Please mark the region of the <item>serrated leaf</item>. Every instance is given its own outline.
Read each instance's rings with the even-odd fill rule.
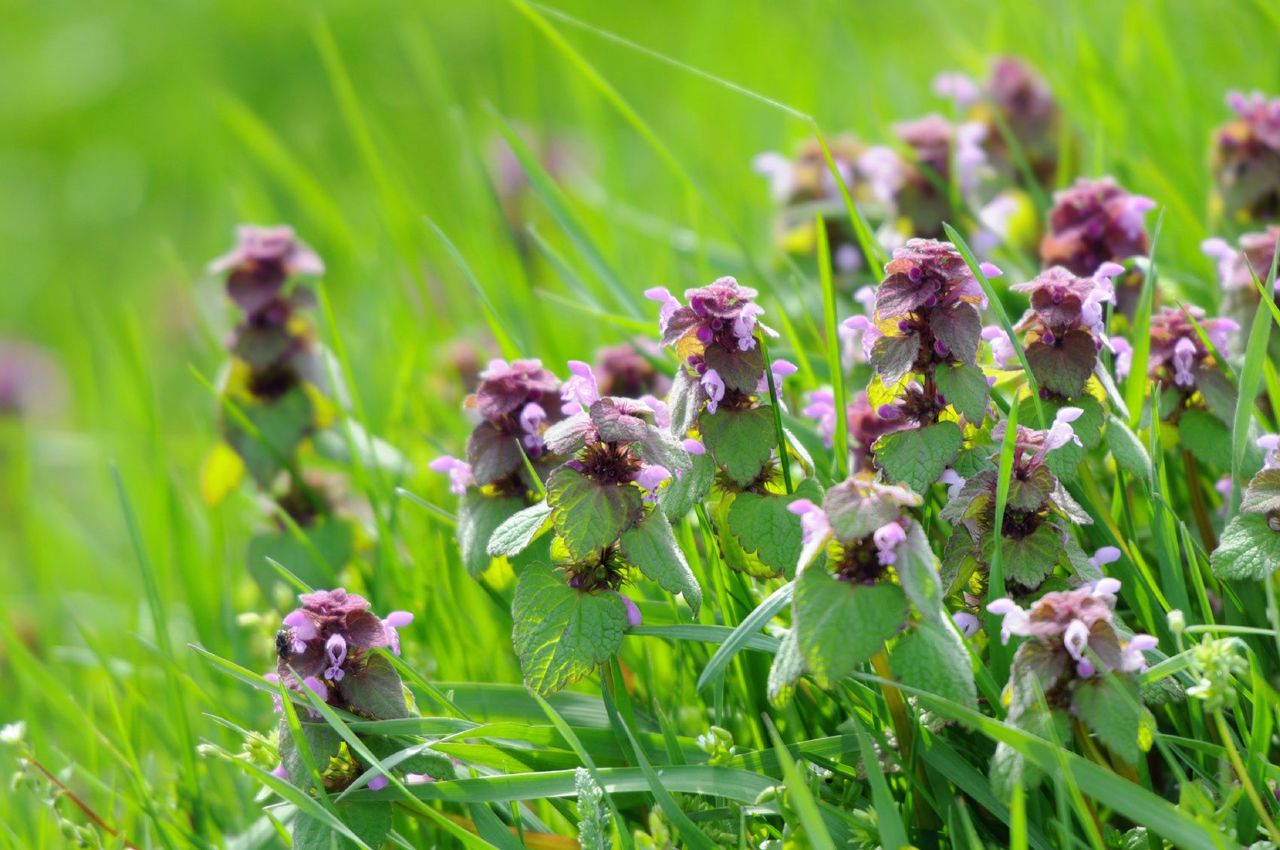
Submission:
[[[1012,663],[1009,680],[1010,696],[1010,715],[1016,717],[1031,709],[1048,693],[1053,689],[1067,668],[1068,656],[1057,648],[1048,645],[1038,640],[1027,640],[1019,646]]]
[[[621,552],[625,560],[669,592],[681,594],[696,618],[700,607],[702,596],[701,590],[675,538],[670,524],[661,510],[654,510],[640,523],[623,533],[620,539]]]
[[[541,501],[512,515],[495,529],[490,537],[487,548],[488,553],[493,557],[514,556],[525,550],[543,527],[552,510],[546,501]]]
[[[716,371],[727,388],[747,394],[754,394],[763,375],[764,365],[759,344],[746,351],[738,350],[729,350],[718,344],[712,344],[705,349],[704,358],[708,368]]]
[[[457,516],[457,538],[465,568],[470,576],[478,576],[488,568],[491,558],[488,547],[492,534],[505,522],[524,508],[524,501],[516,497],[487,496],[475,488],[471,488],[460,501]]]
[[[610,658],[620,646],[627,625],[626,610],[620,594],[610,591],[593,594],[583,594],[568,586],[561,575],[548,565],[534,564],[522,571],[514,596],[512,614],[514,622],[513,641],[527,685],[541,695],[547,696],[584,677]]]
[[[302,737],[314,760],[322,772],[327,766],[330,759],[338,754],[342,741],[341,736],[326,723],[300,723]],[[282,764],[291,783],[301,789],[309,789],[313,783],[312,777],[286,722],[282,721],[279,728],[279,750]]]
[[[598,482],[567,466],[561,466],[552,472],[547,481],[548,502],[552,507],[552,518],[557,533],[573,558],[580,559],[616,541],[621,533],[634,523],[640,512],[642,501],[639,489],[630,483],[616,484]]]
[[[701,417],[700,424],[705,446],[716,462],[739,485],[746,486],[756,478],[771,455],[776,443],[772,413],[769,407],[762,406],[743,410],[720,410],[715,414]]]
[[[1005,576],[1028,589],[1038,587],[1053,570],[1063,550],[1060,531],[1050,523],[1044,522],[1029,535],[1019,538],[1004,537],[1001,555]],[[989,564],[994,545],[989,535],[983,548]]]
[[[589,416],[583,411],[555,423],[548,427],[543,436],[548,451],[555,455],[567,456],[575,453],[585,445],[587,435],[594,427]]]
[[[344,802],[336,804],[337,816],[347,827],[370,847],[377,848],[382,846],[391,830],[393,818],[391,802]],[[338,833],[325,824],[300,812],[295,817],[292,832],[294,850],[353,850],[359,845]]]
[[[701,408],[701,398],[699,392],[699,384],[692,378],[684,367],[680,366],[676,371],[667,399],[668,408],[671,420],[670,431],[678,439],[682,439],[692,426]]]
[[[967,302],[960,301],[945,307],[935,308],[929,312],[927,320],[935,336],[945,344],[955,358],[967,364],[971,364],[975,361],[981,335],[982,322],[980,314],[975,306]]]
[[[1124,471],[1145,481],[1150,481],[1152,474],[1152,467],[1150,458],[1141,442],[1124,421],[1114,416],[1109,416],[1106,434],[1108,447],[1118,466]]]
[[[968,651],[957,634],[941,624],[920,623],[896,642],[890,656],[890,666],[895,677],[904,684],[921,689],[971,708],[977,709],[977,693]]]
[[[1130,764],[1136,764],[1140,754],[1139,731],[1141,706],[1136,678],[1130,674],[1112,672],[1077,683],[1072,696],[1072,709],[1111,751]]]
[[[1264,580],[1280,567],[1280,532],[1270,528],[1266,514],[1246,513],[1234,517],[1224,529],[1219,545],[1211,555],[1211,564],[1214,575],[1224,579],[1241,579]]]
[[[941,366],[935,370],[935,379],[939,391],[952,406],[970,423],[982,423],[990,398],[990,387],[981,368],[970,364],[949,364]]]
[[[743,492],[734,497],[727,516],[728,527],[744,551],[755,554],[764,564],[774,569],[777,576],[795,570],[802,548],[800,517],[788,511],[788,505],[797,498],[780,495]]]
[[[920,344],[919,335],[914,333],[903,336],[881,336],[874,344],[870,360],[873,368],[884,384],[889,385],[895,384],[911,371],[919,351]]]
[[[925,493],[957,455],[962,443],[961,431],[955,422],[940,422],[922,428],[896,432],[879,438],[873,446],[875,458],[885,472],[886,479],[891,482],[903,482],[917,493]]]
[[[1263,514],[1280,511],[1280,469],[1264,469],[1254,476],[1244,491],[1242,503],[1240,509],[1242,513],[1250,513]]]
[[[643,418],[627,412],[613,397],[603,397],[592,403],[589,410],[589,416],[599,433],[600,440],[605,442],[638,443],[647,437],[650,427]]]
[[[1028,791],[1037,787],[1044,776],[1043,772],[1009,744],[1002,741],[998,744],[991,763],[990,776],[993,791],[999,799],[1008,803],[1017,785]],[[1050,710],[1037,706],[1019,716],[1009,716],[1009,722],[1026,732],[1050,741],[1066,741],[1069,729],[1068,717],[1062,712]]]
[[[1041,342],[1034,343],[1026,348],[1026,357],[1037,382],[1050,391],[1068,399],[1075,399],[1083,394],[1085,386],[1093,372],[1097,356],[1097,352],[1092,335],[1084,330],[1071,330],[1055,341],[1054,345],[1047,345]]]
[[[920,497],[915,493],[899,488],[872,486],[870,482],[860,479],[849,479],[829,489],[822,500],[822,508],[837,538],[845,542],[850,542],[867,536],[887,523],[896,520],[901,514],[904,506],[914,506],[920,504]]]
[[[1227,426],[1216,416],[1206,411],[1194,409],[1183,411],[1178,423],[1178,431],[1182,447],[1187,449],[1200,461],[1217,470],[1223,471],[1231,469],[1231,433]]]
[[[793,624],[801,653],[808,668],[821,686],[827,687],[869,659],[905,624],[908,613],[907,599],[899,586],[883,582],[871,585],[857,584],[837,580],[823,569],[810,566],[798,576],[793,613]]]
[[[350,671],[338,683],[338,691],[354,713],[376,720],[398,719],[410,716],[400,676],[384,655],[372,654],[367,657],[362,665]]]

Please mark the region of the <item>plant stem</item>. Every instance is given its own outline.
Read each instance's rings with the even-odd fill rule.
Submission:
[[[914,755],[914,738],[912,726],[901,691],[889,684],[881,683],[880,688],[891,716],[904,768],[910,770],[914,763],[919,781],[923,784],[927,781],[922,764],[915,764]],[[932,811],[925,802],[921,801],[914,811],[917,828],[923,833],[927,834],[937,828],[937,822]],[[893,677],[886,651],[882,648],[871,659],[874,670],[879,677],[887,682],[893,682]]]
[[[1249,776],[1237,750],[1222,713],[1219,711],[1214,713],[1217,730],[1243,788],[1267,830],[1273,842],[1280,844],[1280,833],[1258,794]]]

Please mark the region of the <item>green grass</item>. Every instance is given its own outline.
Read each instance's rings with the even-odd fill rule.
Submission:
[[[892,122],[938,109],[928,83],[943,68],[981,73],[989,56],[1010,51],[1030,59],[1047,77],[1085,141],[1087,172],[1108,173],[1165,207],[1159,242],[1160,286],[1211,309],[1218,286],[1197,244],[1211,234],[1207,140],[1229,88],[1280,89],[1279,17],[1267,3],[941,3],[581,3],[247,3],[138,4],[114,0],[79,9],[63,4],[7,4],[0,41],[0,335],[33,341],[54,356],[66,379],[67,403],[59,414],[0,422],[0,724],[24,718],[34,753],[94,813],[138,847],[218,847],[258,829],[237,847],[284,846],[262,817],[259,780],[194,749],[202,741],[238,752],[243,737],[214,717],[254,730],[272,726],[270,698],[188,648],[193,643],[252,672],[271,667],[273,625],[288,599],[263,599],[245,571],[246,542],[268,519],[247,485],[212,510],[198,496],[199,465],[215,439],[216,398],[199,379],[222,368],[229,311],[203,264],[226,249],[237,221],[288,222],[326,258],[325,302],[314,321],[355,395],[352,416],[402,452],[413,470],[401,479],[358,461],[345,466],[353,496],[374,508],[366,592],[377,610],[412,610],[403,659],[426,680],[414,686],[423,713],[537,727],[562,725],[523,691],[511,643],[511,575],[496,568],[479,584],[461,567],[448,517],[455,501],[427,461],[459,450],[467,431],[456,361],[518,351],[553,366],[650,328],[649,285],[681,290],[730,272],[757,289],[784,336],[773,352],[805,363],[786,389],[795,411],[804,376],[828,384],[831,313],[819,281],[775,260],[766,183],[749,171],[754,154],[847,129],[878,141]],[[509,746],[503,729],[463,750],[499,772],[561,769],[592,753],[602,785],[636,828],[636,811],[658,805],[682,833],[700,821],[674,816],[654,776],[713,722],[734,730],[743,759],[712,806],[743,802],[760,767],[790,794],[788,815],[822,847],[825,830],[855,835],[877,816],[884,835],[896,830],[892,799],[950,799],[971,763],[931,752],[921,771],[872,776],[841,799],[814,798],[802,784],[811,764],[849,774],[863,752],[891,732],[878,689],[850,682],[841,696],[859,720],[830,700],[774,713],[780,739],[760,723],[767,656],[742,640],[699,682],[716,644],[647,635],[627,637],[622,651],[635,705],[602,702],[599,678],[549,702],[567,727],[528,753]],[[522,816],[571,836],[573,809],[538,800],[570,796],[573,774],[516,785],[478,776],[419,820],[407,811],[396,824],[411,846],[447,845],[466,804],[490,804],[509,821],[511,800],[531,800]],[[485,161],[494,139],[524,131],[568,138],[578,174],[558,187],[537,172],[522,203],[530,233],[509,228],[488,184]],[[1180,810],[1077,755],[1069,758],[1078,792],[1130,818],[1163,818],[1193,847],[1214,806],[1191,790]],[[1179,513],[1106,500],[1086,505],[1125,531],[1161,529],[1135,568],[1188,581],[1209,571]],[[1030,847],[1060,829],[1086,836],[1065,787],[1061,802],[1038,791],[1008,815],[953,808],[953,835],[1000,835],[993,822],[1013,820]],[[1207,715],[1161,714],[1160,758],[1211,784],[1228,766]],[[39,793],[0,794],[0,846],[65,846]],[[693,564],[723,627],[740,623],[765,594],[715,561]],[[1274,680],[1257,680],[1233,724],[1256,782],[1276,779],[1255,714],[1274,716]],[[1275,621],[1256,586],[1216,588],[1256,627]],[[1155,596],[1133,583],[1148,631],[1169,638]],[[722,781],[700,764],[688,764],[676,794]],[[1160,469],[1162,496],[1183,505],[1179,465]],[[1276,642],[1246,637],[1274,675]],[[1239,374],[1250,387],[1261,384],[1264,349]],[[987,717],[964,751],[987,734],[1017,737]],[[1038,763],[1054,758],[1038,740],[1020,740]],[[1110,543],[1098,522],[1086,539]],[[655,602],[654,626],[673,622]],[[1191,620],[1213,622],[1197,602]],[[65,799],[59,811],[86,822]],[[349,448],[363,438],[342,427]]]

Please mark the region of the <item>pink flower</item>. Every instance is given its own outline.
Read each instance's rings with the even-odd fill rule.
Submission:
[[[594,373],[590,365],[582,361],[572,360],[567,364],[572,376],[562,384],[561,397],[564,402],[562,410],[567,416],[588,408],[601,397]]]
[[[631,599],[624,595],[619,594],[625,608],[627,623],[629,628],[634,628],[642,625],[643,620],[642,615],[637,605]]]
[[[450,491],[458,496],[465,495],[468,488],[476,483],[472,473],[471,466],[464,461],[451,456],[442,456],[430,462],[429,467],[432,471],[449,474],[450,480]]]
[[[700,380],[701,385],[708,398],[706,409],[708,413],[715,414],[719,403],[723,398],[725,393],[725,384],[715,369],[708,369],[702,376]]]
[[[884,566],[893,565],[896,561],[896,548],[906,540],[905,531],[899,521],[892,521],[876,529],[873,535],[873,541],[878,549],[877,556],[880,564]]]

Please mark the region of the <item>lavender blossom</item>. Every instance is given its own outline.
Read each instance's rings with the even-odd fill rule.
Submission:
[[[523,493],[528,488],[522,479],[523,465],[522,451],[537,462],[545,452],[544,434],[548,427],[563,418],[567,397],[561,398],[561,382],[536,360],[518,360],[511,363],[498,359],[490,362],[480,374],[480,382],[473,394],[466,399],[465,406],[478,412],[482,420],[473,431],[468,441],[466,462],[470,465],[475,484],[480,486],[493,485],[499,490]],[[568,392],[594,385],[576,373],[566,385]],[[579,364],[585,374],[590,376],[590,366]],[[452,476],[457,468],[451,465],[448,470]],[[465,481],[465,476],[458,470],[459,479]]]
[[[1225,318],[1204,318],[1204,311],[1194,305],[1182,309],[1166,307],[1152,317],[1150,326],[1151,344],[1149,364],[1149,376],[1167,387],[1174,387],[1189,395],[1197,389],[1203,370],[1217,368],[1214,358],[1199,336],[1191,319],[1195,319],[1219,353],[1226,357],[1230,335],[1238,330],[1239,326],[1235,321]]]
[[[450,456],[441,456],[431,461],[429,467],[432,471],[448,474],[450,478],[450,489],[453,494],[461,496],[466,494],[468,487],[474,486],[476,482],[469,464],[457,458]]]

